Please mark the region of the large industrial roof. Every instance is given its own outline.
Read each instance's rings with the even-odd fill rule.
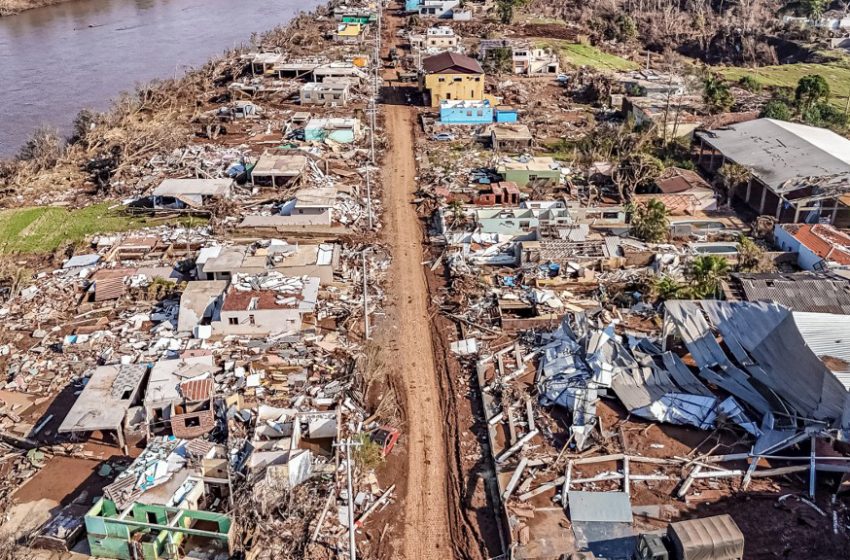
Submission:
[[[800,178],[833,176],[843,174],[850,176],[850,140],[826,129],[764,118],[733,125],[725,128],[697,133],[699,137],[719,151],[728,159],[746,167],[760,180],[772,188],[779,187],[788,181],[796,184]]]

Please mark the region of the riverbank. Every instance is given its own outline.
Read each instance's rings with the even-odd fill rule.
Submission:
[[[246,48],[229,49],[179,77],[154,80],[122,95],[104,112],[80,111],[69,132],[67,145],[62,145],[61,135],[50,129],[37,129],[10,160],[0,160],[0,208],[62,203],[76,207],[92,202],[93,197],[122,196],[135,188],[137,182],[150,172],[147,164],[156,153],[166,153],[193,141],[196,126],[193,122],[206,110],[219,106],[209,100],[231,98],[227,84],[244,73],[244,63],[238,57]],[[323,33],[329,32],[333,25],[326,5],[312,12],[298,14],[285,26],[276,28],[250,39],[253,44],[269,49],[284,49],[296,56],[314,56],[322,51]],[[324,29],[316,25],[318,18],[325,22]]]
[[[4,17],[16,15],[27,10],[67,2],[72,0],[0,0],[0,17]]]

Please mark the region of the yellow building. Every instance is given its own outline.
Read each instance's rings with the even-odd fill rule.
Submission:
[[[450,52],[444,52],[437,55],[429,57],[423,60],[424,78],[421,85],[430,93],[431,107],[439,107],[442,100],[484,100],[484,73],[480,65],[476,60],[461,54]]]

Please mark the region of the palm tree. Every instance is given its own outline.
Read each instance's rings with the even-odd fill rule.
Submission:
[[[702,299],[717,298],[720,292],[722,280],[725,278],[729,271],[729,265],[727,260],[721,256],[713,255],[704,255],[695,258],[692,263],[690,274],[691,288],[694,297]]]
[[[682,295],[683,289],[684,288],[681,283],[670,275],[665,274],[657,278],[652,285],[652,290],[659,301],[664,301],[670,299],[674,299]]]
[[[458,222],[465,219],[465,211],[463,202],[459,200],[455,199],[448,203],[447,207],[449,211],[451,217],[451,221],[453,226],[457,225]]]

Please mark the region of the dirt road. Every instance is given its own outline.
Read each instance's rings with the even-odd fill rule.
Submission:
[[[408,453],[407,494],[405,501],[405,528],[403,538],[403,554],[409,560],[428,558],[448,559],[454,557],[448,520],[449,506],[447,493],[448,463],[438,376],[434,363],[428,307],[429,298],[423,270],[422,231],[412,201],[415,190],[415,169],[413,134],[414,109],[405,106],[385,105],[384,109],[390,147],[386,155],[383,178],[386,219],[384,237],[391,244],[394,257],[390,288],[394,304],[392,321],[398,330],[396,334],[397,353],[393,369],[397,372],[404,395],[407,425]]]

